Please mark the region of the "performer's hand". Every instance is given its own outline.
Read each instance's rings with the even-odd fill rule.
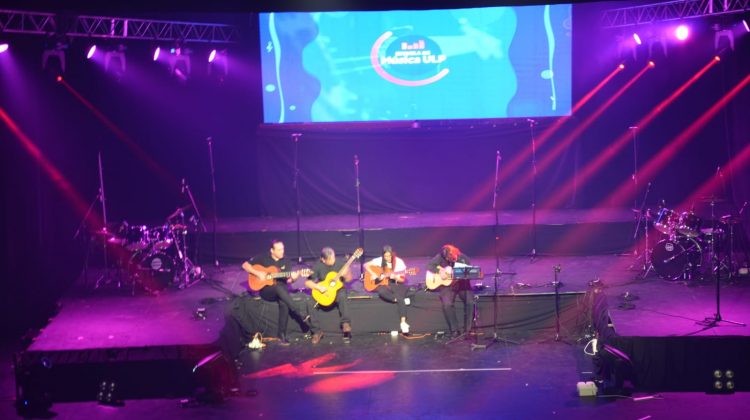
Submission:
[[[297,279],[299,276],[299,271],[293,271],[291,274],[291,279],[292,281]]]
[[[327,288],[325,286],[321,285],[317,285],[316,287],[319,292],[321,293],[325,293],[327,290]]]
[[[264,277],[266,281],[267,280],[273,280],[272,273],[266,273]]]

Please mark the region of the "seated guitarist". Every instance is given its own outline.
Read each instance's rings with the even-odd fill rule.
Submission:
[[[326,291],[326,285],[321,282],[329,273],[341,270],[344,264],[341,262],[337,262],[334,250],[330,247],[326,247],[321,250],[320,260],[312,267],[312,273],[304,284],[310,289],[316,289],[322,293]],[[347,298],[347,287],[343,287],[336,293],[335,304],[338,308],[343,336],[344,343],[350,343],[351,339],[351,321]],[[320,325],[317,314],[318,309],[312,311],[311,318],[312,344],[318,344],[324,335]],[[344,282],[348,282],[352,280],[351,272],[347,269],[342,277]]]
[[[455,338],[462,334],[459,326],[455,308],[455,300],[457,295],[464,303],[465,310],[464,317],[464,331],[469,333],[473,321],[474,305],[474,295],[468,280],[454,280],[447,286],[442,285],[438,287],[443,311],[449,327],[451,336]],[[431,259],[427,266],[428,275],[439,276],[444,280],[450,278],[454,267],[466,266],[471,264],[469,258],[464,254],[455,246],[451,244],[447,244],[442,247],[440,252]]]
[[[267,301],[272,302],[276,301],[279,305],[278,324],[278,336],[281,345],[288,346],[289,342],[287,338],[287,325],[290,313],[302,327],[307,323],[308,316],[304,316],[297,310],[297,306],[292,300],[289,294],[287,285],[295,280],[299,277],[299,271],[292,271],[289,278],[276,278],[272,285],[265,286],[260,290],[259,294],[261,298]],[[275,239],[271,241],[270,252],[253,257],[247,261],[243,262],[242,267],[246,272],[264,280],[270,278],[271,274],[257,269],[253,265],[267,267],[275,267],[282,272],[290,270],[293,264],[284,256],[285,250],[283,241]]]
[[[394,272],[405,272],[407,268],[404,261],[396,255],[390,245],[384,245],[382,255],[364,264],[365,270],[374,278],[382,279],[389,278],[388,283],[377,287],[377,291],[380,298],[387,302],[396,304],[400,320],[400,329],[402,333],[409,334],[409,325],[406,321],[407,312],[406,306],[410,304],[410,300],[406,296],[407,292],[407,288],[404,284],[405,278],[405,274],[393,275]]]

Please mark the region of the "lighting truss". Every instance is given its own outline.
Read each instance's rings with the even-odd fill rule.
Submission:
[[[79,37],[113,39],[130,39],[154,41],[176,41],[196,43],[203,42],[217,44],[235,43],[239,41],[239,30],[232,25],[220,24],[173,21],[96,16],[75,16],[72,23],[64,29],[64,33],[60,33],[57,15],[51,13],[29,12],[0,9],[0,32],[40,35],[58,34],[73,37]]]
[[[606,10],[602,16],[601,23],[603,28],[620,28],[651,23],[663,22],[708,16],[743,13],[750,8],[750,0],[678,0],[659,3]]]

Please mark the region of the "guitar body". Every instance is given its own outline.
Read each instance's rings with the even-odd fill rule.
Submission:
[[[364,287],[366,291],[371,292],[375,291],[379,287],[388,285],[389,278],[380,279],[380,275],[384,273],[389,273],[389,269],[384,271],[382,267],[376,266],[372,266],[368,268],[373,271],[376,275],[372,276],[369,271],[365,271],[364,278]],[[405,270],[393,273],[397,282],[403,282],[406,280],[400,276],[407,275],[416,275],[420,269],[417,268],[409,268]]]
[[[275,281],[275,278],[265,279],[261,279],[256,276],[252,274],[248,274],[248,280],[249,288],[254,291],[258,291],[266,286],[273,285]],[[270,273],[272,274],[279,273],[279,268],[275,266],[265,267],[257,264],[252,266],[254,270],[262,271],[267,274]]]
[[[312,289],[312,296],[319,305],[324,306],[330,306],[335,302],[337,293],[344,285],[340,278],[339,273],[332,271],[327,274],[325,279],[322,282],[327,289],[325,293],[322,293],[316,289]]]
[[[274,266],[265,267],[261,265],[256,264],[251,267],[266,274],[262,280],[250,272],[248,275],[248,282],[249,288],[253,291],[259,291],[264,287],[269,286],[274,284],[276,279],[292,277],[293,272],[280,272],[278,267]],[[304,277],[308,276],[313,272],[309,269],[296,270],[299,275]],[[268,273],[271,275],[269,279]]]
[[[429,271],[426,272],[425,284],[428,290],[434,290],[441,286],[450,286],[453,281],[452,271],[449,266],[444,269],[440,269],[448,274],[445,279],[441,277],[440,273],[433,273]]]
[[[318,304],[322,306],[330,306],[335,302],[337,293],[344,285],[341,278],[347,271],[354,260],[362,256],[363,252],[364,252],[362,248],[357,248],[351,256],[338,272],[333,271],[329,272],[321,282],[326,288],[326,292],[321,292],[316,289],[312,289],[311,295]]]

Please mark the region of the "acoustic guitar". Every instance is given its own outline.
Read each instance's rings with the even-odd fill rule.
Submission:
[[[273,285],[276,279],[285,278],[290,278],[295,271],[290,271],[280,272],[278,267],[274,266],[265,267],[258,264],[256,264],[251,267],[256,270],[266,273],[266,276],[262,279],[250,273],[248,275],[248,284],[250,289],[254,291],[260,291],[263,287]],[[307,277],[313,273],[311,269],[306,268],[304,269],[296,270],[301,277]]]
[[[434,273],[430,271],[426,272],[425,284],[428,290],[434,290],[441,286],[450,286],[454,280],[453,271],[451,267],[440,267],[438,273]],[[441,277],[441,272],[444,273],[445,278]]]
[[[340,279],[354,261],[363,255],[363,248],[357,248],[351,256],[338,272],[334,271],[329,272],[321,282],[326,288],[326,292],[321,292],[313,287],[311,294],[315,301],[322,306],[331,306],[335,301],[338,290],[342,288],[344,285]]]
[[[371,292],[375,291],[379,286],[387,286],[392,275],[397,282],[402,282],[406,280],[400,277],[402,276],[409,275],[415,275],[419,272],[419,268],[408,268],[402,271],[390,272],[383,272],[383,267],[373,266],[368,268],[375,273],[374,277],[369,271],[365,271],[364,280],[364,287],[366,291]]]

